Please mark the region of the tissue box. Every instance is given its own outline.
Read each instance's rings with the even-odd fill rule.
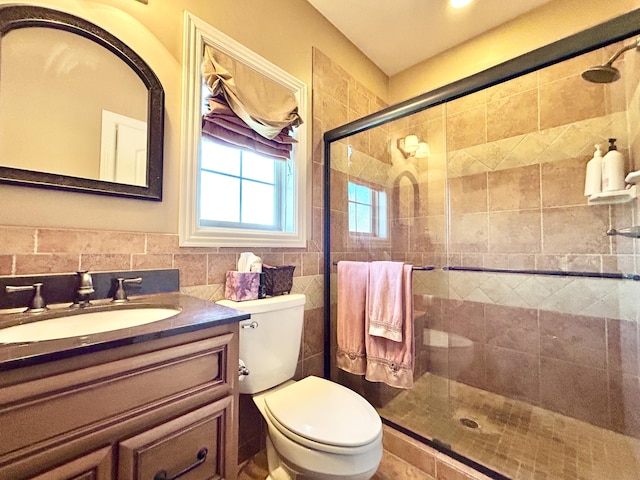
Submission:
[[[293,285],[293,274],[295,269],[295,265],[283,266],[277,266],[263,265],[265,295],[275,296],[285,293],[290,293]]]
[[[260,276],[260,272],[247,272],[229,271],[226,273],[225,294],[225,299],[236,301],[254,300],[259,298]]]

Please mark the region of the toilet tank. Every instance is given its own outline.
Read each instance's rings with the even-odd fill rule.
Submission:
[[[304,314],[305,294],[290,294],[285,295],[241,302],[222,300],[216,303],[251,314],[251,318],[240,322],[239,351],[240,360],[243,361],[250,373],[242,378],[238,384],[240,393],[249,394],[257,393],[285,382],[294,377],[300,350]]]

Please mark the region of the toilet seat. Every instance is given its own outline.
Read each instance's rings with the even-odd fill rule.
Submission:
[[[373,407],[358,394],[343,386],[318,377],[310,376],[268,395],[264,397],[265,413],[275,428],[292,441],[316,450],[339,454],[351,455],[370,450],[378,443],[382,432],[382,424],[379,416]]]

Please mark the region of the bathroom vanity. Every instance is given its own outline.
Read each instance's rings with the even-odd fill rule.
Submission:
[[[238,321],[248,318],[247,314],[177,293],[147,295],[128,302],[127,308],[150,304],[180,309],[180,313],[170,318],[129,328],[74,337],[33,342],[0,344],[0,480],[46,479],[103,480],[235,479],[237,475],[237,409]]]

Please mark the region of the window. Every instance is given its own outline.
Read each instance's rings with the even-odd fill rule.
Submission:
[[[185,11],[185,47],[183,77],[184,86],[183,99],[184,108],[182,162],[182,184],[179,233],[181,246],[306,247],[306,240],[308,199],[311,189],[307,184],[306,145],[306,85],[191,14]],[[290,160],[277,160],[220,143],[202,135],[202,110],[207,91],[203,89],[201,63],[205,44],[243,64],[292,92],[297,99],[299,115],[305,122],[293,132],[296,140]]]
[[[203,136],[201,144],[201,152],[199,196],[199,217],[201,226],[211,226],[245,228],[268,230],[284,230],[282,205],[283,201],[283,188],[286,183],[285,174],[285,162],[264,157],[254,153],[221,145]]]
[[[353,182],[348,182],[348,189],[349,232],[353,233],[368,235],[380,238],[387,238],[387,199],[386,192]]]

